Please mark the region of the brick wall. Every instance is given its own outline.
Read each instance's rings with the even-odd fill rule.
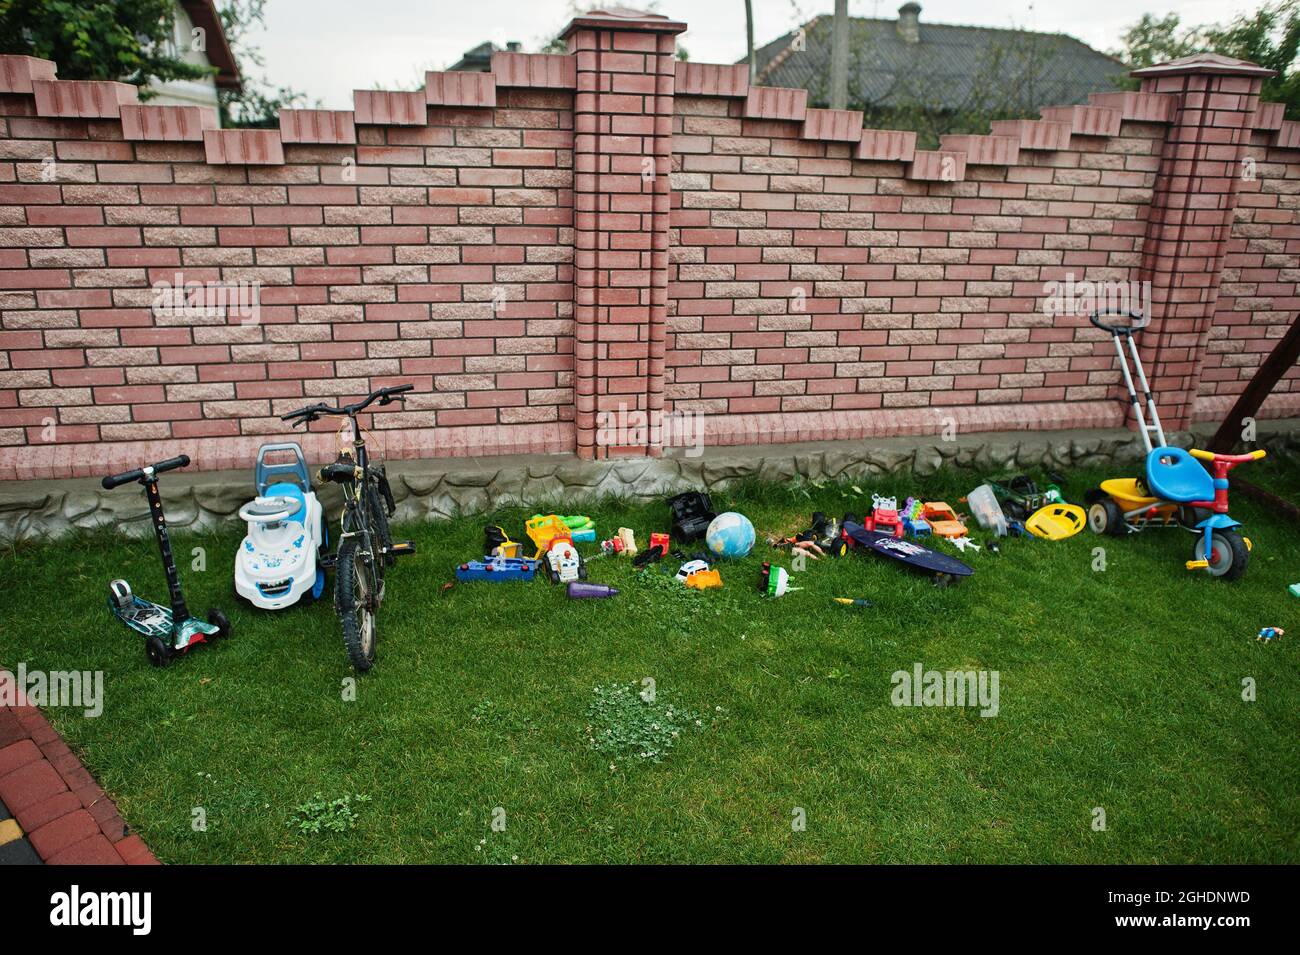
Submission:
[[[987,136],[947,136],[937,151],[917,151],[911,133],[864,129],[861,114],[808,108],[804,91],[750,88],[743,67],[673,63],[674,38],[686,25],[662,17],[589,14],[569,26],[567,55],[496,54],[489,74],[429,73],[421,92],[357,91],[353,111],[284,110],[278,130],[222,130],[204,109],[140,105],[126,84],[59,81],[47,62],[0,56],[0,478],[95,474],[186,451],[200,468],[247,467],[261,441],[284,434],[278,415],[312,400],[349,398],[400,380],[418,386],[406,407],[372,416],[384,451],[397,457],[514,453],[659,454],[665,441],[653,429],[664,412],[700,414],[710,443],[733,444],[935,433],[946,423],[987,430],[1120,425],[1124,417],[1110,343],[1080,316],[1047,314],[1042,303],[1047,282],[1152,280],[1154,291],[1147,345],[1167,425],[1220,416],[1296,310],[1300,126],[1258,100],[1259,68],[1205,59],[1148,70],[1141,93],[1098,94],[1089,105],[1044,109],[1042,119],[996,122]],[[197,314],[158,311],[156,282],[260,283],[258,321],[213,309]],[[653,428],[632,438],[604,434],[601,421],[621,410],[640,413]],[[1289,377],[1265,411],[1297,413]],[[312,457],[328,455],[334,437],[324,428],[304,440]]]
[[[1247,177],[1240,183],[1236,217],[1225,257],[1217,309],[1205,355],[1195,415],[1197,420],[1218,421],[1230,410],[1231,404],[1300,309],[1297,282],[1300,278],[1300,231],[1296,225],[1296,210],[1300,208],[1300,176],[1293,142],[1274,145],[1282,126],[1282,115],[1276,104],[1262,104],[1263,128],[1255,130],[1245,157]],[[1293,368],[1275,387],[1263,409],[1269,418],[1300,415],[1300,377]]]

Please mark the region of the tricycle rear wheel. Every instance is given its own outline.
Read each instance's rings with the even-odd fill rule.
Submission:
[[[1119,506],[1111,498],[1103,498],[1092,503],[1088,510],[1087,521],[1089,527],[1094,533],[1115,536],[1122,534],[1125,529],[1124,515]]]

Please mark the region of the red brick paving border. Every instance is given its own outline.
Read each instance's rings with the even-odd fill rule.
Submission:
[[[160,864],[140,837],[129,833],[128,827],[112,801],[35,706],[0,706],[0,799],[15,818],[38,855],[46,864],[118,865],[123,864]]]

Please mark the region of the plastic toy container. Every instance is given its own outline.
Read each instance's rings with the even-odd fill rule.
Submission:
[[[967,495],[967,504],[981,527],[993,530],[997,536],[1007,536],[1008,530],[1006,518],[990,484],[981,484]]]

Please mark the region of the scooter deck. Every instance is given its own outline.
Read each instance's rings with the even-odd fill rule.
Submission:
[[[218,632],[217,627],[205,621],[192,617],[182,622],[178,633],[174,633],[172,611],[166,607],[133,595],[129,604],[120,608],[110,599],[109,608],[121,621],[147,638],[158,637],[176,651],[185,650],[195,642],[206,642],[206,638]]]
[[[869,530],[854,522],[846,521],[843,526],[845,534],[858,546],[864,547],[881,556],[893,559],[911,568],[931,574],[944,574],[963,577],[973,575],[974,569],[957,558],[930,550],[914,542],[897,538],[891,535]]]

